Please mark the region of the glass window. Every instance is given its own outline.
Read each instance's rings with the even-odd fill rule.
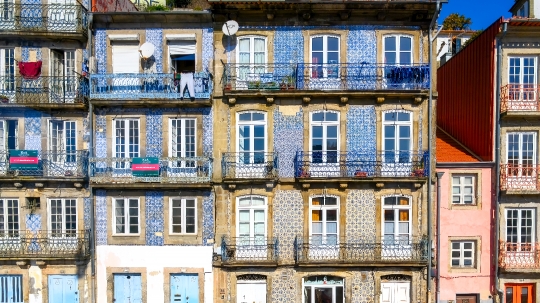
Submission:
[[[267,205],[265,197],[257,196],[244,196],[237,199],[237,234],[239,238],[239,245],[252,245],[258,243],[265,243],[267,232]]]
[[[313,112],[311,115],[311,140],[312,162],[315,163],[337,163],[338,161],[340,130],[339,113],[335,112]]]
[[[383,142],[384,158],[385,162],[407,163],[412,161],[411,156],[413,138],[412,135],[412,113],[399,111],[390,111],[388,112],[384,112],[383,117]],[[400,169],[404,167],[397,167],[394,169]]]
[[[316,246],[325,245],[337,245],[339,241],[339,201],[337,197],[321,196],[323,197],[312,197],[310,205],[310,228],[311,244]]]
[[[475,265],[474,259],[475,243],[474,241],[451,241],[451,267],[474,267]]]
[[[76,121],[59,121],[51,120],[49,128],[49,149],[51,153],[51,157],[52,161],[57,162],[63,161],[70,162],[76,162],[76,140],[77,136],[76,127]]]
[[[506,209],[506,233],[507,249],[517,251],[531,251],[534,239],[535,221],[533,209]]]
[[[76,237],[77,231],[77,212],[76,199],[49,199],[50,207],[49,217],[50,229],[53,237]]]
[[[389,64],[394,64],[405,65],[413,63],[412,52],[412,37],[408,36],[398,35],[393,35],[389,36],[384,36],[384,63]]]
[[[402,196],[391,196],[383,198],[383,205],[382,209],[383,213],[383,240],[385,244],[409,244],[411,239],[412,232],[411,231],[411,211],[410,198]]]
[[[267,141],[266,137],[267,133],[266,128],[266,114],[258,112],[246,112],[238,114],[238,142],[239,162],[243,164],[261,164],[265,162],[265,154],[267,147]]]
[[[340,39],[336,36],[323,35],[321,36],[316,36],[311,38],[311,62],[313,66],[312,69],[312,78],[338,78],[338,65],[340,62],[339,56],[340,54]]]
[[[171,198],[170,223],[170,230],[172,234],[196,234],[196,223],[197,219],[196,210],[196,198]]]
[[[171,119],[170,125],[171,127],[169,153],[171,157],[180,158],[192,158],[196,157],[196,119]],[[195,167],[195,161],[190,161],[182,160],[180,161],[172,161],[171,166],[174,167]]]
[[[303,279],[304,290],[303,295],[304,299],[304,303],[318,303],[322,302],[327,303],[341,303],[345,302],[344,295],[344,279],[339,277],[327,276],[312,276]]]
[[[18,236],[20,227],[19,224],[19,201],[16,199],[0,199],[0,238],[7,236]]]
[[[139,206],[139,200],[136,198],[119,198],[114,200],[114,216],[115,234],[139,234],[139,214],[140,213]]]
[[[452,175],[452,204],[461,204],[470,205],[475,204],[475,181],[476,177],[473,175]]]

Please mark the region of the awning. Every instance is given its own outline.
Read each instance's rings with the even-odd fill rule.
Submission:
[[[173,58],[171,59],[174,61],[195,61],[195,54],[187,54],[189,55],[184,55],[176,56]]]

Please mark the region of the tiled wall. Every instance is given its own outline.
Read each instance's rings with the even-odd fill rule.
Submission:
[[[161,157],[163,154],[163,148],[162,144],[163,140],[163,134],[162,130],[163,124],[163,119],[162,115],[163,113],[161,109],[150,109],[145,113],[146,117],[146,156],[151,157]]]
[[[290,177],[294,177],[294,160],[296,151],[301,151],[303,148],[303,113],[301,108],[299,106],[299,111],[294,115],[285,115],[280,112],[278,106],[274,111],[274,125],[273,129],[274,141],[274,149],[278,154],[278,161],[279,175],[281,178]]]
[[[346,141],[347,151],[367,155],[372,155],[375,161],[376,145],[376,123],[375,106],[371,105],[363,106],[351,105],[347,114],[347,126]]]
[[[39,214],[27,214],[26,216],[26,220],[25,225],[26,223],[26,229],[32,231],[38,231],[42,229],[41,220],[41,215]]]
[[[156,68],[157,73],[162,73],[163,71],[163,51],[162,47],[163,41],[162,36],[163,38],[163,33],[162,29],[158,28],[154,28],[156,29],[146,29],[146,42],[149,42],[156,46],[154,52],[153,56],[155,60]]]
[[[145,225],[146,241],[146,245],[151,246],[163,246],[164,242],[163,234],[164,232],[164,197],[163,192],[157,191],[147,191],[145,197]]]
[[[84,215],[83,213],[84,219],[84,228],[85,230],[89,230],[92,229],[91,223],[92,223],[91,217],[92,215],[92,207],[93,207],[91,198],[84,198],[83,201]]]
[[[26,110],[24,114],[25,143],[24,148],[28,150],[35,150],[42,151],[41,136],[41,113],[33,110]]]
[[[214,196],[214,192],[206,192],[203,196],[203,245],[213,245],[208,241],[212,242],[214,239],[214,205],[215,201]]]
[[[279,63],[300,63],[304,62],[304,39],[302,33],[301,27],[277,27],[275,30],[275,34],[273,43],[274,47],[274,62]]]
[[[295,272],[294,269],[280,268],[274,272],[272,280],[271,298],[272,298],[271,302],[280,302],[284,303],[297,302],[298,284],[295,280],[293,276]]]
[[[41,61],[42,59],[42,52],[41,48],[37,47],[23,47],[25,46],[21,47],[21,58],[23,62],[25,62],[29,61],[30,57],[30,53],[31,51],[36,52],[36,59],[37,61]],[[38,3],[41,3],[39,0]]]
[[[378,293],[379,292],[375,292],[375,284],[374,279],[373,272],[365,271],[361,272],[355,271],[352,280],[352,298],[351,303],[372,303],[377,301],[375,298]]]
[[[361,242],[366,243],[375,243],[376,233],[375,227],[376,223],[376,208],[374,191],[371,189],[367,190],[350,190],[348,193],[346,203],[346,239],[348,243]]]
[[[293,244],[296,236],[303,237],[303,221],[304,205],[301,192],[296,190],[277,190],[273,202],[273,235],[278,238],[280,242],[279,257],[282,260],[290,261],[294,260]],[[295,300],[287,301],[288,302],[292,302]]]
[[[96,245],[107,245],[107,234],[108,226],[109,222],[107,214],[107,209],[106,190],[96,190],[95,194],[96,208],[95,226],[96,234]]]
[[[99,74],[103,74],[107,73],[107,52],[106,33],[106,29],[95,29],[95,56],[97,63],[97,71]]]

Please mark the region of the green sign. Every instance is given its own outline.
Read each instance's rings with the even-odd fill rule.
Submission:
[[[36,150],[9,150],[9,161],[10,169],[27,169],[34,170],[39,168],[39,164],[38,151]]]
[[[138,177],[158,177],[159,175],[160,166],[159,162],[159,158],[155,157],[147,157],[143,158],[133,158],[132,165],[131,167],[133,176]]]

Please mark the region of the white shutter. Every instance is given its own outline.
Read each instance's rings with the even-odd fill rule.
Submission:
[[[405,283],[401,282],[403,283],[397,283],[396,298],[395,302],[398,303],[410,303],[410,283],[406,282]]]
[[[6,149],[6,136],[7,138],[6,131],[6,124],[4,120],[0,120],[0,151],[2,151]]]
[[[383,303],[393,303],[392,300],[394,288],[392,287],[393,285],[393,283],[381,283],[381,289],[380,302]]]
[[[139,67],[140,57],[137,45],[121,45],[112,45],[112,51],[113,73],[139,73]]]
[[[180,55],[195,54],[196,52],[196,41],[192,40],[181,40],[177,41],[171,41],[168,43],[169,51],[170,55]]]

